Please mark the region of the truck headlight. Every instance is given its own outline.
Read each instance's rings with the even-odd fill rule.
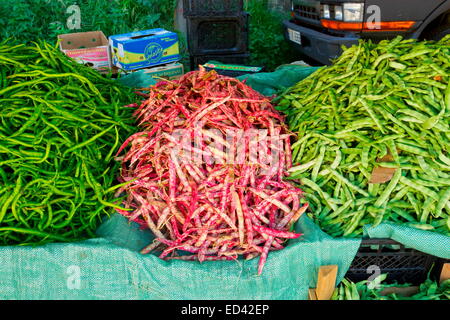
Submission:
[[[335,6],[334,9],[334,19],[337,20],[342,20],[343,18],[343,10],[342,6]]]
[[[363,22],[364,7],[364,3],[358,3],[350,2],[348,3],[343,3],[342,5],[326,4],[321,4],[320,17],[323,19],[328,19],[346,22]]]
[[[329,5],[322,5],[322,17],[326,19],[329,19],[330,17],[330,9]]]
[[[363,3],[344,3],[343,6],[343,20],[347,22],[361,22],[363,21],[363,17],[364,5]]]

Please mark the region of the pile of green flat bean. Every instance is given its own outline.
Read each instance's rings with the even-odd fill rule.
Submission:
[[[113,159],[120,143],[134,131],[130,108],[124,107],[133,95],[130,89],[119,86],[113,79],[101,75],[96,71],[76,63],[52,46],[44,42],[31,45],[12,45],[3,40],[0,44],[0,245],[29,244],[39,244],[55,241],[61,242],[79,240],[95,236],[94,232],[103,216],[110,213],[115,204],[113,188],[118,174],[118,163]]]
[[[297,141],[292,145],[294,167],[290,170],[292,179],[299,179],[312,209],[310,214],[323,229],[332,236],[360,236],[363,231],[362,227],[367,224],[378,225],[381,221],[406,224],[418,228],[450,234],[450,59],[450,35],[438,42],[405,40],[400,37],[375,44],[365,40],[345,50],[332,66],[322,68],[288,90],[277,99],[278,109],[286,114],[290,130],[297,134]],[[373,169],[378,166],[397,169],[391,180],[385,183],[370,183]],[[379,161],[389,153],[393,161]]]

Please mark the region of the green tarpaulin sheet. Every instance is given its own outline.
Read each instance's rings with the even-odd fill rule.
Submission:
[[[274,72],[266,73],[258,73],[237,77],[241,80],[245,80],[247,85],[251,86],[252,88],[266,96],[271,96],[287,89],[307,77],[320,67],[307,67],[300,65],[295,65],[291,64],[289,65],[283,65],[277,68]]]
[[[130,226],[124,217],[115,215],[99,229],[99,234],[105,237],[72,244],[50,244],[40,247],[0,247],[0,261],[0,299],[251,299],[307,299],[308,288],[315,286],[318,267],[322,265],[335,264],[339,266],[338,281],[342,279],[358,249],[360,241],[356,239],[348,240],[331,238],[318,229],[306,216],[297,225],[297,230],[303,232],[304,236],[288,245],[284,250],[270,253],[262,275],[257,277],[257,259],[249,260],[206,262],[202,263],[176,260],[164,261],[153,255],[141,255],[137,250],[148,244],[151,237],[150,233],[139,231],[136,225]]]

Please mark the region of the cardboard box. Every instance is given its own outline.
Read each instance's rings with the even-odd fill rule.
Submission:
[[[144,69],[144,73],[155,79],[158,82],[161,78],[169,80],[174,80],[180,78],[184,73],[184,69],[183,64],[179,63],[172,63],[174,64],[170,64],[158,67]]]
[[[68,56],[72,58],[79,63],[84,64],[100,71],[109,71],[111,67],[111,63],[110,52],[107,37],[100,31],[94,31],[90,32],[86,32],[74,33],[58,35],[58,39],[60,40],[60,49]]]
[[[112,66],[112,70],[113,74],[128,75],[137,72],[142,72],[156,79],[161,78],[171,80],[180,78],[184,73],[184,65],[178,62],[169,64],[150,68],[139,69],[128,71],[120,69],[115,66]]]
[[[173,32],[159,28],[112,36],[108,37],[111,50],[112,63],[119,68],[128,71],[176,62],[180,60],[178,36]]]

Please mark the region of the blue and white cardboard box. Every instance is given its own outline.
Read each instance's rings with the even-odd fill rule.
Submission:
[[[111,51],[112,63],[114,66],[127,71],[155,66],[176,62],[180,60],[179,46],[179,42],[177,34],[158,27],[157,29],[152,29],[111,36],[109,38],[109,43]]]

